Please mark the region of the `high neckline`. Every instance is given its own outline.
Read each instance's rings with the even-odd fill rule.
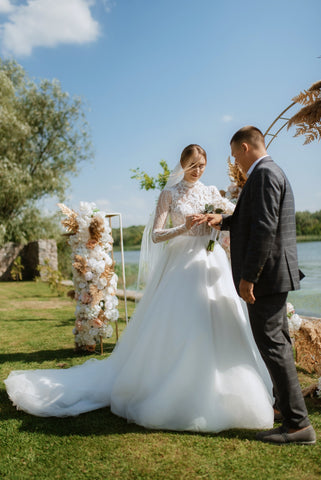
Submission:
[[[199,182],[199,180],[198,180],[195,182],[189,182],[183,179],[182,179],[181,183],[184,187],[191,188],[198,184]]]

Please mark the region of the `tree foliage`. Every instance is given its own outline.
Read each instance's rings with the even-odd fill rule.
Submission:
[[[151,189],[156,189],[163,190],[167,182],[169,176],[171,172],[165,160],[161,160],[159,164],[161,165],[162,170],[156,177],[152,177],[145,172],[140,169],[139,167],[135,169],[130,169],[133,173],[130,179],[135,179],[139,181],[140,187],[141,189],[145,189],[147,191]]]
[[[140,247],[141,242],[143,233],[145,227],[141,225],[137,226],[133,226],[127,227],[123,229],[123,240],[125,248],[132,247]],[[112,234],[114,241],[114,246],[120,247],[120,232],[118,228],[112,230]]]
[[[321,235],[321,210],[312,213],[308,211],[296,212],[296,225],[297,235]]]
[[[36,202],[46,196],[56,196],[62,201],[69,182],[69,176],[78,172],[80,162],[89,159],[91,155],[91,144],[83,109],[82,101],[78,98],[70,98],[69,93],[63,92],[57,80],[50,81],[45,79],[37,83],[31,79],[20,65],[13,61],[0,61],[0,222],[2,226],[0,233],[0,242],[13,241],[29,241],[32,230],[28,226],[35,227],[35,221],[43,225],[49,222],[40,213],[36,206]]]

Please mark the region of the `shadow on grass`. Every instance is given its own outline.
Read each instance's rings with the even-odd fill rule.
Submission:
[[[37,434],[44,434],[48,436],[64,437],[77,436],[81,437],[136,434],[151,435],[164,434],[175,437],[176,436],[200,436],[204,437],[247,440],[255,440],[256,431],[250,430],[232,430],[216,433],[177,431],[147,429],[134,423],[127,422],[127,420],[112,413],[109,406],[95,411],[84,413],[78,416],[61,418],[51,417],[36,417],[17,410],[11,403],[5,391],[0,391],[0,402],[2,406],[1,419],[5,421],[12,420],[19,420],[19,431]]]
[[[64,437],[74,435],[84,437],[90,436],[123,435],[135,433],[147,435],[156,434],[165,434],[171,436],[198,436],[215,438],[244,440],[256,442],[255,437],[257,430],[233,429],[217,433],[155,430],[147,429],[136,424],[127,422],[127,420],[117,416],[112,413],[109,407],[103,408],[95,411],[84,413],[78,416],[61,418],[51,417],[36,417],[17,410],[10,401],[5,390],[0,390],[1,420],[8,420],[14,419],[20,422],[19,430],[23,432],[28,432],[37,434],[41,433],[50,436]],[[321,407],[308,399],[307,404],[309,412],[309,416],[319,415]]]
[[[7,362],[11,363],[18,362],[24,362],[27,364],[30,362],[38,362],[62,360],[66,360],[69,358],[80,358],[85,361],[94,355],[89,353],[81,353],[77,352],[72,348],[64,348],[66,349],[48,350],[44,350],[32,352],[19,352],[3,354],[0,354],[0,364]],[[113,350],[115,346],[115,343],[111,342],[103,345],[103,354],[110,354]],[[96,356],[98,353],[98,345],[97,350],[95,354]],[[102,355],[101,358],[105,358]]]
[[[51,318],[45,317],[24,317],[16,318],[16,314],[11,317],[13,318],[7,317],[1,319],[3,323],[13,321],[21,323],[24,322],[32,322],[30,323],[39,322],[50,322],[56,324],[53,326],[58,327],[73,326],[75,319],[75,317],[70,317],[72,318],[60,320],[53,316]],[[54,310],[54,309],[51,311],[52,315],[58,311],[59,314],[60,310]]]
[[[51,417],[36,417],[17,410],[12,404],[7,395],[5,390],[0,390],[1,420],[6,421],[11,420],[15,420],[19,421],[19,431],[37,434],[44,434],[48,436],[65,437],[76,436],[80,437],[137,434],[150,435],[165,434],[172,437],[181,436],[191,437],[192,436],[252,441],[256,442],[255,436],[258,430],[233,429],[217,433],[159,430],[147,429],[136,424],[127,422],[127,420],[117,416],[112,413],[109,407],[104,408],[90,412],[84,413],[78,416],[61,418]],[[310,415],[315,410],[311,408]]]

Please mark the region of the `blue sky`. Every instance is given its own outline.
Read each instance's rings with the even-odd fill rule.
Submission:
[[[104,210],[122,212],[124,225],[145,224],[158,193],[141,191],[136,181],[130,179],[130,168],[140,167],[153,175],[159,171],[159,161],[164,158],[172,168],[176,165],[182,149],[189,143],[200,143],[208,152],[208,165],[203,178],[204,183],[226,188],[229,183],[226,160],[229,154],[229,139],[237,129],[247,124],[254,124],[264,131],[297,93],[321,78],[320,0],[272,0],[268,2],[247,0],[30,0],[26,1],[0,0],[0,27],[1,57],[6,58],[14,57],[33,78],[58,78],[64,90],[84,98],[88,107],[87,118],[91,127],[95,156],[91,164],[83,164],[79,176],[72,179],[66,203],[76,209],[81,200],[94,202]],[[269,153],[286,172],[293,186],[297,210],[321,210],[321,144],[317,143],[303,146],[303,138],[292,138],[295,131],[292,127],[288,132],[282,132],[269,149]],[[43,203],[44,208],[54,209],[55,200]]]

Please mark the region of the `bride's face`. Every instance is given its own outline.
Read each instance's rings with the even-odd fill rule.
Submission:
[[[186,161],[185,165],[183,166],[184,172],[184,180],[192,183],[198,181],[204,173],[206,165],[206,160],[201,156],[196,157],[198,158],[192,157]]]

